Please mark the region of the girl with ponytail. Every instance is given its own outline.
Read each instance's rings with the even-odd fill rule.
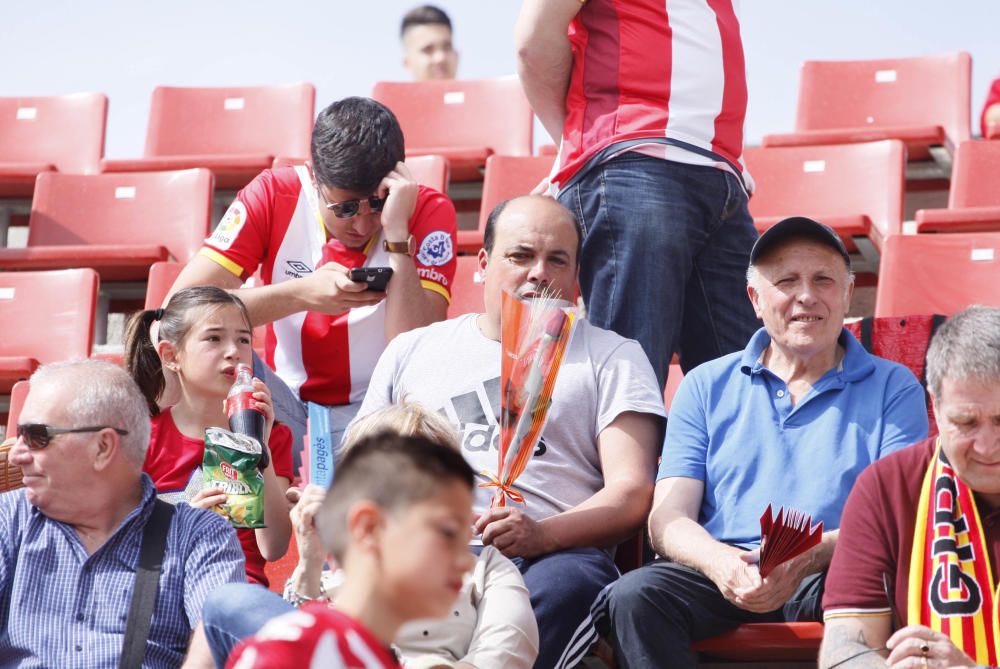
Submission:
[[[199,490],[189,499],[192,506],[207,509],[226,501],[226,494],[216,489],[199,489],[200,471],[204,450],[205,428],[229,426],[224,404],[239,362],[252,364],[251,324],[245,307],[238,297],[217,287],[201,286],[178,290],[163,308],[138,312],[130,318],[125,335],[125,364],[146,398],[152,418],[151,438],[143,469],[152,478],[159,494],[186,491],[190,485]],[[245,554],[248,580],[267,585],[264,562],[278,559],[287,551],[291,530],[285,493],[292,478],[292,436],[287,426],[275,424],[269,389],[254,377],[254,400],[266,417],[264,447],[270,451],[270,463],[264,471],[264,503],[266,528],[237,530]],[[179,401],[163,409],[159,404],[166,385],[163,368],[174,372],[179,383]],[[151,326],[158,324],[157,342],[151,338]]]

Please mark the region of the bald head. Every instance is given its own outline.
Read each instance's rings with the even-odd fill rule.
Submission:
[[[574,264],[578,265],[583,238],[582,231],[572,212],[553,198],[537,195],[528,195],[505,200],[496,205],[489,215],[484,233],[484,248],[488,254],[492,254],[498,232],[498,227],[505,227],[509,221],[538,220],[548,227],[571,226],[577,240],[574,258]]]
[[[570,211],[553,199],[539,196],[526,196],[510,200],[497,206],[490,215],[484,237],[484,248],[480,250],[478,259],[484,287],[485,320],[480,320],[480,330],[488,337],[499,340],[499,328],[504,292],[520,298],[555,297],[572,302],[575,297],[582,235],[574,217]]]

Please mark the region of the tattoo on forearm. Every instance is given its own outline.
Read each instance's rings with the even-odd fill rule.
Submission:
[[[820,665],[821,669],[834,669],[840,667],[847,669],[882,669],[886,668],[886,661],[878,654],[886,650],[883,646],[873,648],[866,641],[863,630],[853,625],[843,624],[827,625],[821,649]]]

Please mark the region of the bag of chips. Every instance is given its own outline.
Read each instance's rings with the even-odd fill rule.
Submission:
[[[224,428],[206,428],[203,465],[204,475],[204,489],[219,489],[227,494],[227,502],[213,508],[228,519],[235,528],[255,529],[265,527],[263,502],[264,481],[258,466],[262,451],[260,443],[254,438],[234,433]]]

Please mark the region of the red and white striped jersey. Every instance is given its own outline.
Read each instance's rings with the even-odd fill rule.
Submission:
[[[388,266],[389,257],[382,247],[381,229],[362,250],[349,249],[328,235],[319,212],[320,202],[306,166],[265,170],[240,192],[200,252],[245,281],[260,267],[260,281],[265,286],[302,277],[331,260],[347,267]],[[385,346],[385,300],[374,306],[357,308],[336,316],[307,312],[295,313],[267,325],[266,362],[301,399],[327,405],[342,405],[362,400],[375,365]],[[455,273],[456,221],[454,206],[445,195],[420,185],[416,208],[408,224],[417,249],[413,259],[423,287],[450,299],[450,287]]]
[[[300,609],[271,620],[254,636],[244,641],[233,650],[226,665],[226,669],[278,669],[293,668],[326,669],[399,669],[399,664],[386,646],[382,644],[359,622],[321,602],[313,602]]]
[[[595,155],[623,141],[647,138],[670,138],[708,150],[736,164],[747,177],[742,160],[743,132],[747,95],[744,57],[735,0],[589,0],[571,22],[569,34],[574,60],[566,102],[567,112],[553,185],[560,188]],[[649,143],[628,149],[666,159],[730,169],[726,163],[676,146]]]

